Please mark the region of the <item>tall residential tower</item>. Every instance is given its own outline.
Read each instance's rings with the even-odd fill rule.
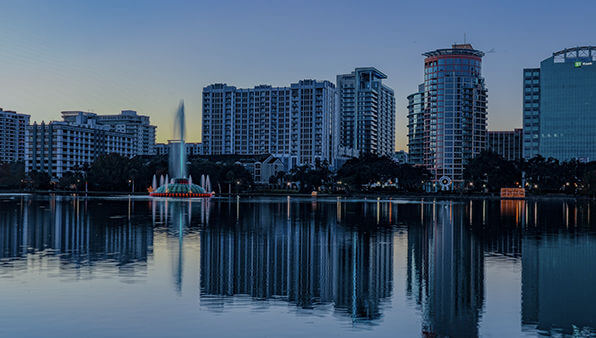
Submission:
[[[30,115],[18,113],[11,111],[7,111],[0,108],[0,163],[5,162],[23,162],[25,158],[26,129],[29,124],[30,119]]]
[[[314,165],[317,160],[326,161],[333,166],[335,157],[337,125],[336,116],[336,92],[334,84],[327,81],[303,80],[286,87],[274,87],[263,85],[248,89],[241,89],[223,84],[214,84],[203,88],[203,131],[202,138],[203,154],[208,155],[232,154],[241,155],[271,154],[282,160],[286,170],[302,165]]]
[[[356,156],[363,153],[392,156],[395,150],[395,104],[394,91],[381,82],[388,77],[375,68],[370,67],[357,68],[351,74],[337,75],[337,89],[339,93],[339,112],[340,128],[339,145],[341,155]]]
[[[435,50],[422,54],[426,57],[424,63],[424,86],[419,88],[419,92],[410,97],[409,122],[410,158],[422,157],[422,165],[431,171],[434,188],[446,190],[462,187],[464,166],[467,162],[487,147],[487,92],[484,79],[481,75],[482,51],[476,50],[469,44],[454,44],[452,48]],[[421,112],[416,110],[416,96],[425,98]],[[423,126],[422,149],[414,147],[419,143],[421,122]]]

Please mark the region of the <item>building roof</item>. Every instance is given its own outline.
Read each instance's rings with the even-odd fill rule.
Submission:
[[[471,44],[453,44],[452,47],[453,48],[439,49],[421,54],[427,57],[446,55],[467,55],[479,57],[483,57],[485,54],[484,52],[474,49]]]

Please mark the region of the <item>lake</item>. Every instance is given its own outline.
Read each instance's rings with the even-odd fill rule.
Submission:
[[[93,198],[54,196],[0,195],[0,336],[119,336],[176,337],[180,336],[229,337],[442,337],[566,335],[587,336],[596,335],[596,222],[591,212],[596,206],[594,201],[556,200],[503,201],[493,200],[446,201],[439,200],[303,198],[291,197],[217,198],[189,201],[133,197]]]

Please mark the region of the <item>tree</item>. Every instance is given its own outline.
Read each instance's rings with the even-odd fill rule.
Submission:
[[[471,185],[472,190],[486,190],[492,192],[498,192],[503,187],[515,187],[521,185],[521,168],[512,161],[508,161],[504,159],[499,155],[491,151],[483,151],[478,155],[467,163],[464,169],[464,177]]]
[[[80,172],[73,172],[69,171],[69,172],[64,173],[58,182],[58,188],[65,190],[75,190],[79,191],[84,189],[84,182],[85,184],[84,175]]]
[[[253,184],[253,178],[250,172],[243,166],[237,163],[233,159],[223,162],[216,162],[201,158],[197,158],[193,160],[188,168],[188,172],[193,178],[195,182],[203,175],[209,175],[210,181],[213,188],[218,187],[220,192],[228,190],[223,186],[233,184],[238,189],[245,188]]]
[[[9,163],[0,163],[0,188],[17,188],[23,185],[23,181],[25,178],[25,165],[21,162],[13,162]]]
[[[269,183],[273,185],[280,185],[284,184],[288,177],[287,173],[284,171],[278,171],[276,174],[269,177]]]
[[[363,154],[361,157],[348,160],[337,172],[337,180],[348,185],[351,189],[360,190],[363,186],[379,182],[380,183],[390,182],[395,183],[395,178],[401,190],[412,191],[418,191],[422,189],[423,183],[430,175],[426,169],[421,167],[415,167],[408,164],[398,164],[390,158],[385,156],[380,157],[372,154]]]
[[[104,191],[123,191],[127,190],[130,170],[132,169],[132,162],[129,158],[113,153],[112,154],[102,155],[96,158],[90,167],[87,177],[89,186],[95,190]]]
[[[313,168],[307,165],[295,167],[290,173],[289,177],[293,181],[300,182],[300,191],[305,192],[315,190],[317,190],[324,185],[330,183],[332,179],[332,175],[330,170],[326,161],[321,162],[317,159]]]
[[[33,189],[38,189],[43,190],[50,189],[51,183],[51,177],[46,172],[42,172],[34,170],[28,173],[30,174],[28,175],[30,184]]]

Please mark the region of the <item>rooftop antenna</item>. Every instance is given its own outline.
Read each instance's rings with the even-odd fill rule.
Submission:
[[[464,33],[464,44],[466,44],[466,33]]]

